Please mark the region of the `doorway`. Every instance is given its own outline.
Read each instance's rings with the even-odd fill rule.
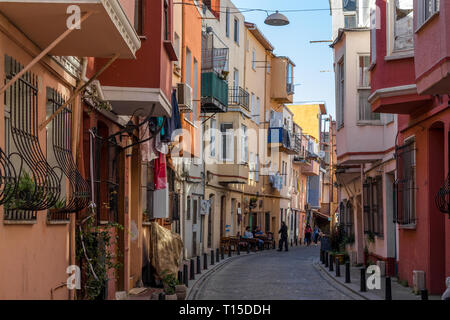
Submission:
[[[222,196],[221,198],[221,202],[220,223],[220,238],[219,242],[225,235],[225,214],[226,196]]]

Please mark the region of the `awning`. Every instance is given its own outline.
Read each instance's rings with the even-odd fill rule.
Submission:
[[[321,218],[329,220],[328,219],[331,217],[327,215],[320,212],[321,211],[316,210],[312,210],[312,212]]]
[[[72,13],[67,14],[68,6],[75,5],[81,9],[81,16],[91,14],[81,24],[81,28],[74,30],[49,51],[49,55],[62,56],[101,57],[108,58],[115,54],[120,54],[119,58],[129,59],[135,57],[135,53],[140,47],[140,40],[122,8],[118,0],[0,0],[0,12],[6,17],[32,41],[42,49],[47,48],[59,37],[68,30],[67,22]]]

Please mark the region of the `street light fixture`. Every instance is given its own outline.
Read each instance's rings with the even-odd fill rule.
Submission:
[[[264,23],[268,25],[275,26],[284,26],[289,24],[290,23],[287,17],[277,11],[276,12],[272,14],[267,17]]]

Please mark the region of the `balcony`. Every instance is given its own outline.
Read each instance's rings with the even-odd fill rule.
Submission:
[[[272,59],[271,78],[271,98],[275,101],[279,103],[292,103],[293,101],[294,88],[293,79],[293,67],[295,66],[288,58],[284,57],[276,57]]]
[[[301,173],[306,176],[317,176],[319,175],[320,167],[320,163],[315,160],[305,160],[303,163]]]
[[[428,19],[422,23],[420,20],[425,14],[420,15],[420,9],[416,4],[414,15],[417,15],[417,25],[420,26],[415,34],[414,40],[415,58],[415,71],[417,88],[418,94],[427,94],[431,95],[446,94],[450,93],[450,40],[448,36],[438,37],[445,30],[449,30],[450,26],[450,7],[446,1],[442,1],[435,3],[431,0],[427,11]]]
[[[222,113],[228,111],[228,82],[220,77],[216,72],[213,71],[201,74],[201,108],[203,113]]]
[[[279,127],[277,128],[269,128],[268,138],[268,142],[272,148],[279,147],[280,151],[290,154],[294,155],[299,153],[301,149],[301,139],[288,130],[284,128]]]
[[[230,88],[229,89],[229,105],[239,106],[243,108],[248,111],[250,111],[249,106],[249,94],[247,91],[240,87],[232,87]]]
[[[246,164],[222,164],[219,166],[220,170],[220,174],[216,174],[219,183],[223,185],[234,184],[248,184],[249,166]]]

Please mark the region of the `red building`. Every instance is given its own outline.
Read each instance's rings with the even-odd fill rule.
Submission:
[[[445,289],[445,278],[450,276],[450,219],[438,208],[436,198],[449,172],[450,115],[449,104],[450,82],[449,72],[450,60],[450,39],[445,31],[450,29],[450,2],[438,1],[414,0],[401,2],[377,0],[372,12],[371,49],[371,59],[372,95],[368,98],[374,112],[398,114],[398,131],[396,141],[396,153],[397,169],[394,190],[394,206],[398,242],[397,255],[398,277],[413,286],[413,271],[424,271],[426,288],[432,294],[441,294]]]

